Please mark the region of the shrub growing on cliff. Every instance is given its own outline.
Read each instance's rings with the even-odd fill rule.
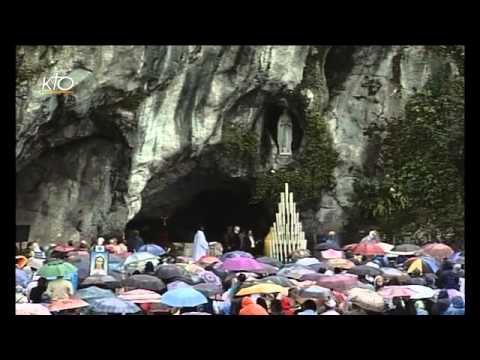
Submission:
[[[464,76],[451,76],[447,73],[439,73],[431,78],[424,91],[413,96],[407,103],[404,117],[397,119],[389,119],[384,126],[374,124],[366,131],[367,135],[380,139],[379,171],[374,175],[374,179],[362,177],[355,184],[355,196],[354,201],[360,213],[360,222],[374,219],[388,232],[399,232],[404,227],[414,223],[418,225],[433,224],[444,234],[450,232],[462,238],[464,228]],[[456,56],[460,53],[455,51]]]

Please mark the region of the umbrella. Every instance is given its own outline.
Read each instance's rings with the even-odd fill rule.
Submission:
[[[61,260],[54,260],[45,262],[43,266],[38,270],[37,275],[42,277],[49,278],[53,278],[62,277],[70,273],[79,271],[76,267],[68,262]]]
[[[194,262],[192,257],[184,256],[178,256],[175,258],[175,262],[178,263],[186,263],[186,264]]]
[[[24,256],[19,255],[21,256],[16,256],[16,266],[21,269],[25,267],[28,263],[28,259]]]
[[[462,266],[465,262],[464,252],[457,252],[453,254],[449,257],[449,259],[450,261],[457,264],[462,264]]]
[[[203,266],[207,266],[215,263],[220,262],[220,259],[218,257],[212,256],[202,256],[198,261],[199,265]]]
[[[382,255],[386,254],[382,247],[380,247],[377,243],[365,242],[366,243],[361,243],[356,246],[352,249],[353,253],[356,254],[368,256],[378,255]]]
[[[432,243],[434,244],[429,244],[424,246],[420,251],[424,254],[429,255],[435,258],[440,259],[447,258],[452,255],[453,255],[454,251],[452,250],[450,246],[440,243]]]
[[[456,296],[459,296],[465,299],[465,295],[461,292],[455,289],[443,289],[447,291],[448,295],[448,296],[450,300]],[[441,290],[442,292],[442,289],[433,290],[435,291],[435,293],[434,297],[437,298]]]
[[[110,313],[123,314],[136,313],[142,310],[140,308],[131,302],[121,299],[117,297],[109,297],[105,298],[95,299],[91,301],[92,311],[100,313]]]
[[[110,297],[114,297],[115,295],[111,290],[105,289],[100,288],[95,286],[92,286],[78,290],[75,294],[75,296],[80,298],[83,300],[87,301],[99,298]]]
[[[240,257],[244,257],[253,259],[254,257],[253,255],[247,252],[241,251],[232,251],[226,253],[221,256],[220,260],[223,262],[228,259],[231,258]]]
[[[60,311],[64,310],[80,308],[84,307],[89,306],[89,303],[79,298],[71,297],[72,298],[54,300],[53,302],[48,305],[49,310],[52,312]]]
[[[378,291],[384,298],[405,297],[409,297],[415,294],[415,291],[406,286],[385,286]]]
[[[118,297],[121,299],[129,301],[135,303],[160,303],[161,296],[156,292],[144,289],[134,289],[136,290],[127,291],[119,294]]]
[[[261,264],[262,268],[258,270],[252,270],[252,273],[263,275],[263,276],[272,275],[276,274],[279,270],[279,268],[278,268],[268,264],[258,263]]]
[[[138,289],[143,289],[155,291],[161,291],[166,287],[163,281],[155,276],[143,274],[139,274],[137,275],[133,275],[128,278],[122,282],[123,287]]]
[[[168,284],[167,285],[167,290],[172,290],[177,288],[186,287],[192,287],[192,286],[182,281],[174,281]]]
[[[156,256],[161,256],[165,254],[166,252],[161,246],[154,244],[144,244],[146,245],[142,245],[138,250],[138,252],[146,252],[152,254]]]
[[[332,259],[343,258],[343,251],[339,251],[331,249],[329,249],[321,252],[322,258],[327,259]]]
[[[402,252],[413,253],[421,249],[419,246],[412,244],[401,244],[394,247],[395,252]]]
[[[353,274],[366,276],[366,275],[374,277],[379,275],[383,275],[381,270],[374,267],[363,265],[357,265],[359,266],[355,266],[352,268],[347,270],[347,272]]]
[[[303,298],[316,298],[325,300],[331,297],[331,290],[327,288],[315,285],[304,288],[301,288],[299,292],[299,296]]]
[[[223,289],[221,285],[218,285],[210,283],[202,283],[200,284],[194,285],[193,288],[208,297],[223,293]]]
[[[223,268],[229,271],[247,271],[260,270],[264,269],[264,265],[252,258],[242,257],[234,257],[232,258],[228,258],[222,263]]]
[[[331,249],[339,251],[343,249],[342,248],[335,244],[334,244],[327,242],[323,242],[325,243],[321,243],[314,246],[314,250],[317,251],[322,251]]]
[[[319,263],[321,262],[316,258],[312,257],[308,257],[306,258],[302,258],[296,261],[296,264],[304,266],[307,266]]]
[[[182,287],[176,289],[167,291],[162,297],[161,303],[174,307],[191,307],[200,305],[208,302],[207,298],[200,292],[191,287]]]
[[[316,280],[317,284],[323,287],[327,288],[341,291],[349,289],[353,287],[357,284],[358,280],[358,276],[351,274],[338,274],[335,275],[320,277]]]
[[[15,311],[16,315],[51,315],[51,314],[47,307],[41,304],[29,303],[17,303],[15,306]]]
[[[53,248],[53,252],[55,252],[66,253],[71,252],[76,250],[75,247],[71,246],[59,245]]]
[[[383,267],[385,268],[381,268],[382,276],[386,278],[391,278],[405,276],[406,274],[400,270],[399,270],[395,268],[387,267]]]
[[[436,259],[432,257],[428,256],[421,256],[421,258],[432,270],[435,274],[440,268],[440,265]]]
[[[430,265],[421,258],[416,258],[408,260],[404,263],[407,269],[407,273],[412,273],[416,271],[420,272],[420,274],[428,273],[432,273],[434,272]]]
[[[366,310],[377,312],[383,312],[385,308],[385,304],[384,299],[382,295],[372,290],[360,288],[353,288],[347,292],[348,298],[352,303]]]
[[[380,242],[376,244],[381,247],[385,252],[391,251],[395,246],[394,245],[383,242]]]
[[[16,285],[19,285],[23,287],[23,288],[27,288],[26,287],[30,281],[30,275],[25,271],[17,268],[15,269],[16,281]]]
[[[186,270],[178,265],[174,264],[161,264],[157,269],[155,275],[159,278],[163,280],[168,280],[176,277],[180,277],[186,274]]]
[[[278,268],[282,267],[282,263],[276,259],[269,257],[264,256],[262,257],[258,257],[256,260],[261,263],[270,265]]]
[[[94,275],[87,277],[81,284],[82,287],[86,287],[92,285],[102,285],[111,288],[117,288],[121,287],[121,285],[119,281],[112,276],[108,275]]]
[[[313,265],[308,265],[308,267],[316,272],[317,272],[321,269],[327,270],[327,266],[326,263],[320,262],[321,263],[311,264]]]
[[[187,273],[187,274],[169,279],[168,281],[181,281],[186,283],[190,285],[195,285],[201,283],[203,281],[199,275],[195,274],[191,274]]]
[[[278,271],[277,274],[278,275],[284,276],[295,279],[301,279],[304,275],[309,274],[315,274],[315,271],[305,266],[299,265],[294,265],[296,266],[285,267]]]
[[[319,279],[330,275],[326,275],[321,273],[316,272],[318,273],[307,274],[303,275],[300,279],[302,281],[307,281],[307,280],[311,281],[315,281],[315,282]]]
[[[416,285],[406,285],[405,287],[410,289],[415,293],[410,296],[410,299],[428,299],[433,298],[435,294],[435,290],[432,289],[426,286]]]
[[[420,277],[412,277],[405,281],[400,281],[401,285],[420,285],[425,286],[427,285],[427,281],[424,278]]]
[[[176,265],[179,266],[183,268],[187,272],[193,274],[199,274],[205,271],[206,270],[202,267],[196,264],[192,263],[190,264],[180,263]]]
[[[132,254],[127,257],[123,263],[124,268],[131,271],[136,270],[143,271],[147,262],[151,262],[155,267],[159,262],[158,257],[150,253],[146,252],[137,252]]]
[[[358,245],[358,243],[351,243],[353,244],[348,244],[344,246],[343,246],[342,250],[346,251],[349,250],[354,250],[352,249]]]
[[[220,278],[212,272],[210,271],[204,271],[199,274],[199,275],[202,280],[206,283],[210,284],[214,284],[220,286],[222,285],[222,282]]]
[[[355,265],[352,261],[345,259],[329,259],[327,262],[327,266],[332,269],[335,268],[345,269],[349,269],[355,266]]]
[[[266,277],[260,280],[262,284],[263,283],[271,283],[279,285],[283,287],[293,287],[293,284],[287,277],[279,275],[275,275],[277,276],[272,276]]]
[[[44,259],[39,259],[34,257],[30,257],[28,261],[28,266],[33,269],[40,269],[43,265],[45,261]]]
[[[307,249],[297,249],[292,252],[291,257],[293,261],[297,261],[299,259],[303,258],[312,257],[311,252]]]
[[[244,296],[252,294],[269,294],[280,293],[285,296],[289,295],[288,294],[288,288],[277,285],[275,284],[261,283],[245,288],[242,289],[236,293],[236,296]]]
[[[179,315],[212,315],[212,314],[205,312],[188,312],[184,313]]]

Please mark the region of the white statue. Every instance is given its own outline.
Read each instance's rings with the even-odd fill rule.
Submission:
[[[277,132],[278,132],[277,136],[280,155],[291,155],[292,153],[291,144],[292,146],[292,122],[287,112],[285,108],[279,119],[278,124]]]

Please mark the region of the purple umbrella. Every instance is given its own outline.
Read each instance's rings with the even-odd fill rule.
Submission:
[[[253,259],[254,257],[253,255],[247,252],[241,251],[232,251],[230,252],[224,253],[220,259],[222,261],[232,258],[240,257],[251,258]]]
[[[263,270],[264,268],[263,264],[260,263],[254,259],[246,257],[232,257],[234,258],[229,258],[224,261],[222,265],[223,268],[229,271],[248,271]]]
[[[204,271],[198,274],[202,280],[206,283],[213,284],[220,286],[222,285],[222,283],[219,277],[212,272],[210,271]]]

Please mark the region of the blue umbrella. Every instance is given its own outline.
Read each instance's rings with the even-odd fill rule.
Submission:
[[[115,297],[115,295],[111,290],[105,289],[104,289],[94,286],[78,290],[75,295],[86,301],[103,298],[111,297]]]
[[[166,252],[162,247],[154,244],[145,244],[138,249],[139,252],[147,252],[156,256],[161,256],[165,254]]]
[[[182,287],[167,291],[162,297],[161,303],[174,307],[192,307],[207,303],[208,301],[206,297],[200,292],[191,287]]]
[[[433,258],[429,256],[422,256],[421,259],[431,268],[434,273],[436,273],[439,269],[440,268],[436,260]]]
[[[254,256],[253,255],[247,252],[241,251],[231,251],[231,252],[224,253],[220,259],[222,262],[229,258],[238,257],[243,257],[252,258],[253,260]]]
[[[108,297],[104,298],[94,299],[90,302],[91,307],[94,312],[103,313],[110,313],[123,314],[136,313],[142,310],[138,306],[128,301],[126,301],[116,297]]]
[[[30,281],[30,275],[26,272],[23,270],[16,268],[16,285],[19,285],[23,287],[25,289]]]

